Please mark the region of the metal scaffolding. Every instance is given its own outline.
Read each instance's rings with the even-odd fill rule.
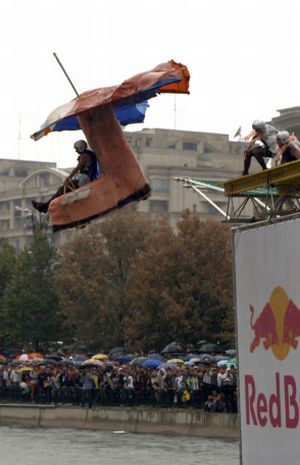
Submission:
[[[187,177],[175,177],[174,180],[183,183],[183,187],[192,189],[215,209],[219,213],[224,217],[224,221],[234,223],[245,223],[266,220],[300,212],[300,161],[297,161],[255,174],[224,182],[216,180],[198,180]],[[223,193],[227,200],[227,207],[225,212],[211,197],[211,193],[216,192]],[[276,178],[276,188],[272,178]]]

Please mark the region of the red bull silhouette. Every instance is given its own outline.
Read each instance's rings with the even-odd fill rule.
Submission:
[[[295,339],[300,336],[300,309],[296,306],[292,300],[290,300],[286,311],[284,321],[283,338],[283,342],[291,345],[295,350],[297,347],[299,342]]]
[[[275,345],[278,341],[276,326],[276,321],[271,307],[269,303],[267,303],[253,325],[254,307],[250,305],[251,318],[250,322],[252,330],[254,330],[255,334],[254,338],[250,346],[250,352],[252,353],[259,345],[261,340],[263,340],[263,345],[267,351],[274,343]]]

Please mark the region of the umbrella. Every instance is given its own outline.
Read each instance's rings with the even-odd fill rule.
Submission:
[[[177,364],[184,363],[184,361],[182,359],[178,358],[174,358],[169,360],[168,359],[167,363],[172,364]]]
[[[235,365],[236,367],[237,363],[237,358],[235,357],[236,358],[232,358],[228,360],[228,365]]]
[[[215,353],[220,352],[220,346],[216,344],[211,343],[208,343],[201,345],[199,349],[199,352],[204,353]]]
[[[217,362],[221,361],[222,360],[228,360],[229,358],[229,356],[223,355],[216,355],[218,356],[214,356],[214,361]]]
[[[192,353],[188,353],[186,357],[188,361],[188,359],[198,358],[198,354]]]
[[[85,355],[81,354],[75,354],[69,357],[69,359],[75,364],[79,364],[83,362],[89,358]]]
[[[179,367],[175,364],[165,363],[163,363],[159,365],[158,367],[159,371],[161,369],[176,369]]]
[[[44,356],[40,353],[35,352],[31,353],[24,353],[20,354],[15,357],[15,361],[24,362],[36,359],[44,359]]]
[[[136,358],[132,355],[128,354],[129,355],[123,354],[121,354],[114,357],[113,356],[113,360],[121,364],[127,364],[131,362],[131,361],[135,359]]]
[[[60,361],[64,359],[65,358],[61,355],[54,353],[55,354],[50,354],[46,355],[46,359],[49,360],[49,359],[57,361]]]
[[[153,353],[149,353],[148,356],[148,358],[152,360],[156,360],[163,361],[164,359],[164,358],[161,354]]]
[[[91,358],[92,359],[88,359],[81,363],[81,366],[85,366],[86,367],[88,365],[95,366],[93,367],[98,367],[103,366],[103,362],[102,361]]]
[[[120,362],[114,361],[105,361],[104,364],[106,367],[110,367],[108,366],[112,367],[121,365],[118,363]]]
[[[38,359],[34,359],[30,361],[31,364],[35,364],[35,365],[45,361],[45,359],[43,358],[36,358]]]
[[[58,361],[54,359],[46,359],[42,362],[46,365],[58,365],[62,362],[60,361]],[[73,361],[69,360],[68,363],[74,365]]]
[[[123,347],[119,346],[121,347],[116,347],[112,348],[109,352],[109,356],[110,355],[120,354],[124,352],[124,347]]]
[[[228,366],[228,359],[226,360],[223,359],[223,360],[218,361],[217,364],[218,367],[227,366]]]
[[[229,349],[225,351],[226,354],[230,356],[234,356],[236,354],[236,350],[234,349]]]
[[[92,355],[92,359],[103,361],[108,359],[109,358],[108,355],[102,353],[98,353],[100,354],[97,354],[93,356]]]
[[[146,359],[147,361],[147,357],[139,356],[141,357],[136,357],[132,359],[129,363],[131,365],[141,365]]]
[[[63,359],[56,361],[54,362],[59,365],[61,364],[62,365],[74,365],[74,362],[71,360],[63,358]],[[49,359],[48,362],[53,363],[53,360]]]
[[[86,364],[83,363],[78,366],[78,367],[80,370],[83,369],[98,368],[100,367],[94,363],[90,363]]]
[[[195,364],[196,363],[191,360],[193,359],[186,361],[185,360],[184,365],[190,366],[194,366]]]
[[[25,367],[21,367],[16,371],[21,372],[29,372],[34,370],[30,367],[29,366],[27,367],[23,366]]]
[[[199,358],[199,362],[197,363],[213,363],[214,361],[214,357],[212,355],[208,354],[200,354],[198,358]]]
[[[195,358],[191,358],[190,361],[191,362],[194,364],[197,363],[201,362],[201,358],[197,357],[193,357]]]
[[[161,361],[159,360],[151,359],[149,359],[142,362],[141,366],[143,367],[152,368],[156,368],[161,365]]]
[[[161,353],[179,353],[183,352],[183,351],[180,345],[178,345],[175,341],[169,344],[163,349]]]

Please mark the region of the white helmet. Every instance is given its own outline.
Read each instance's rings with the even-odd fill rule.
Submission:
[[[276,136],[279,141],[283,144],[284,144],[289,141],[289,139],[290,135],[288,131],[284,130],[285,131],[281,131],[277,133],[277,136]]]
[[[266,125],[264,121],[262,120],[258,120],[258,119],[253,122],[252,127],[255,130],[264,130],[266,129]]]
[[[86,141],[82,140],[79,140],[75,142],[73,146],[75,150],[76,149],[79,153],[81,153],[85,150],[87,149],[87,145]]]

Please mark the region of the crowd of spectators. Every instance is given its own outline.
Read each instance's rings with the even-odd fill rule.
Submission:
[[[161,369],[109,362],[100,366],[76,365],[67,361],[56,362],[48,360],[23,364],[7,363],[0,366],[0,402],[31,402],[41,404],[65,404],[91,407],[96,406],[133,405],[146,405],[150,406],[186,408],[190,407],[202,409],[208,412],[226,412],[235,413],[237,409],[237,391],[236,370],[234,366],[219,366],[213,363],[199,363],[192,366],[181,364]]]

